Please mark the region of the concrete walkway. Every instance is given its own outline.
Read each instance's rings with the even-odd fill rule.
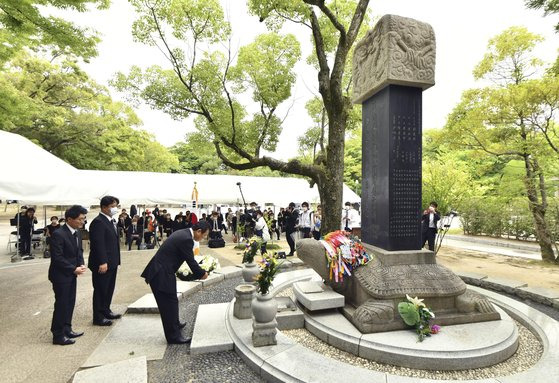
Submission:
[[[464,249],[482,252],[490,254],[494,254],[538,260],[541,260],[540,248],[537,243],[495,238],[480,237],[459,235],[446,235],[443,240],[442,246]]]

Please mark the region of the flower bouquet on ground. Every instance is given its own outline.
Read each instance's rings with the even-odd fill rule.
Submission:
[[[212,271],[219,270],[220,266],[219,261],[215,258],[209,255],[203,256],[196,255],[194,258],[201,268],[210,274]],[[186,262],[183,263],[176,273],[176,275],[180,280],[185,281],[191,281],[195,280],[194,274]]]
[[[431,325],[430,321],[435,318],[435,314],[422,302],[425,299],[413,298],[406,294],[407,302],[400,302],[398,305],[398,310],[400,315],[406,324],[415,328],[418,335],[418,341],[421,342],[427,337],[432,334],[436,334],[440,331],[441,327],[435,324]]]
[[[262,295],[266,295],[269,291],[272,283],[279,269],[282,262],[279,262],[276,257],[275,253],[272,255],[267,255],[263,257],[262,261],[259,262],[260,272],[256,280],[257,284],[257,291]]]
[[[254,258],[256,255],[261,246],[261,241],[259,241],[258,237],[254,236],[249,239],[249,240],[246,245],[246,247],[243,254],[243,258],[242,263],[252,263],[254,262]]]

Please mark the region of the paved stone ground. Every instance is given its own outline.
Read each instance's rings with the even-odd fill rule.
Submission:
[[[148,362],[148,382],[164,382],[168,383],[175,382],[244,382],[248,383],[264,381],[257,374],[250,369],[234,351],[222,352],[191,356],[189,350],[189,346],[179,345],[167,346],[167,350],[162,360]],[[200,291],[181,302],[180,313],[181,320],[188,322],[183,334],[191,336],[199,304],[221,303],[231,301],[234,296],[234,288],[241,282],[243,278],[231,278],[223,281]]]

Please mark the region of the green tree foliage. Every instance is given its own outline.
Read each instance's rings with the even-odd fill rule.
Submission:
[[[359,129],[351,133],[350,137],[346,140],[344,160],[344,183],[359,195],[361,195],[362,185],[362,130]]]
[[[92,169],[165,171],[178,166],[178,160],[147,133],[133,128],[141,123],[137,116],[129,106],[112,100],[105,89],[91,80],[85,72],[81,70],[75,60],[64,56],[52,61],[43,60],[21,53],[12,59],[6,69],[0,73],[0,129],[20,134],[34,141],[45,149],[79,168]]]
[[[186,135],[185,142],[177,143],[169,150],[178,157],[179,165],[174,171],[181,173],[192,174],[232,174],[248,176],[277,176],[282,174],[263,167],[245,170],[240,171],[228,168],[219,158],[215,152],[215,148],[212,142],[202,134],[198,132],[193,132]]]
[[[93,5],[100,9],[109,7],[110,0],[0,0],[0,66],[26,47],[32,50],[52,50],[58,54],[65,53],[72,53],[87,60],[97,54],[96,45],[100,40],[93,31],[84,28],[80,28],[71,22],[57,17],[45,15],[48,6],[60,9],[69,9],[81,12],[87,11],[88,5]]]
[[[552,155],[559,144],[555,122],[556,112],[559,107],[559,83],[556,77],[548,75],[541,77],[536,76],[541,70],[541,61],[530,53],[541,38],[520,27],[512,27],[490,40],[487,54],[474,71],[475,77],[493,81],[493,86],[469,90],[464,93],[461,101],[449,117],[445,130],[446,136],[453,146],[472,150],[481,155],[492,156],[508,163],[512,160],[522,161],[523,166],[524,194],[527,198],[534,222],[536,237],[539,242],[543,259],[551,261],[555,259],[550,229],[545,217],[548,207],[548,188],[547,181],[551,164],[557,161],[557,157]]]
[[[559,1],[555,0],[526,0],[525,3],[528,8],[537,9],[543,9],[546,16],[552,14],[559,13]],[[555,28],[559,33],[559,22]]]
[[[257,37],[254,42],[241,48],[237,57],[230,49],[223,51],[222,46],[230,46],[231,31],[218,0],[131,0],[138,17],[134,23],[132,32],[136,41],[159,48],[168,60],[170,68],[152,67],[145,70],[135,67],[127,74],[118,74],[113,83],[116,88],[127,93],[135,101],[141,100],[179,120],[195,116],[196,128],[213,142],[216,153],[224,164],[234,169],[245,170],[265,166],[273,170],[307,177],[318,185],[325,217],[323,223],[326,230],[334,230],[339,226],[342,198],[344,141],[352,107],[349,98],[350,85],[349,76],[345,76],[350,53],[366,16],[368,0],[327,2],[310,0],[248,0],[249,10],[268,25],[270,32]],[[306,163],[299,160],[281,161],[265,154],[275,151],[282,128],[282,116],[278,116],[278,109],[291,95],[291,90],[296,78],[294,67],[301,57],[299,44],[294,36],[279,34],[280,27],[286,21],[297,23],[308,29],[312,38],[318,71],[318,88],[327,119],[328,129],[323,153],[318,162]],[[252,97],[254,104],[242,104],[247,95]]]

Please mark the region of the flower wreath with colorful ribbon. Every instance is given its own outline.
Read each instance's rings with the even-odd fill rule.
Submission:
[[[329,275],[330,279],[339,282],[343,281],[344,276],[351,276],[354,269],[369,262],[373,258],[365,250],[358,238],[350,235],[346,231],[339,230],[326,235],[320,242],[325,247],[326,258],[329,265]]]

